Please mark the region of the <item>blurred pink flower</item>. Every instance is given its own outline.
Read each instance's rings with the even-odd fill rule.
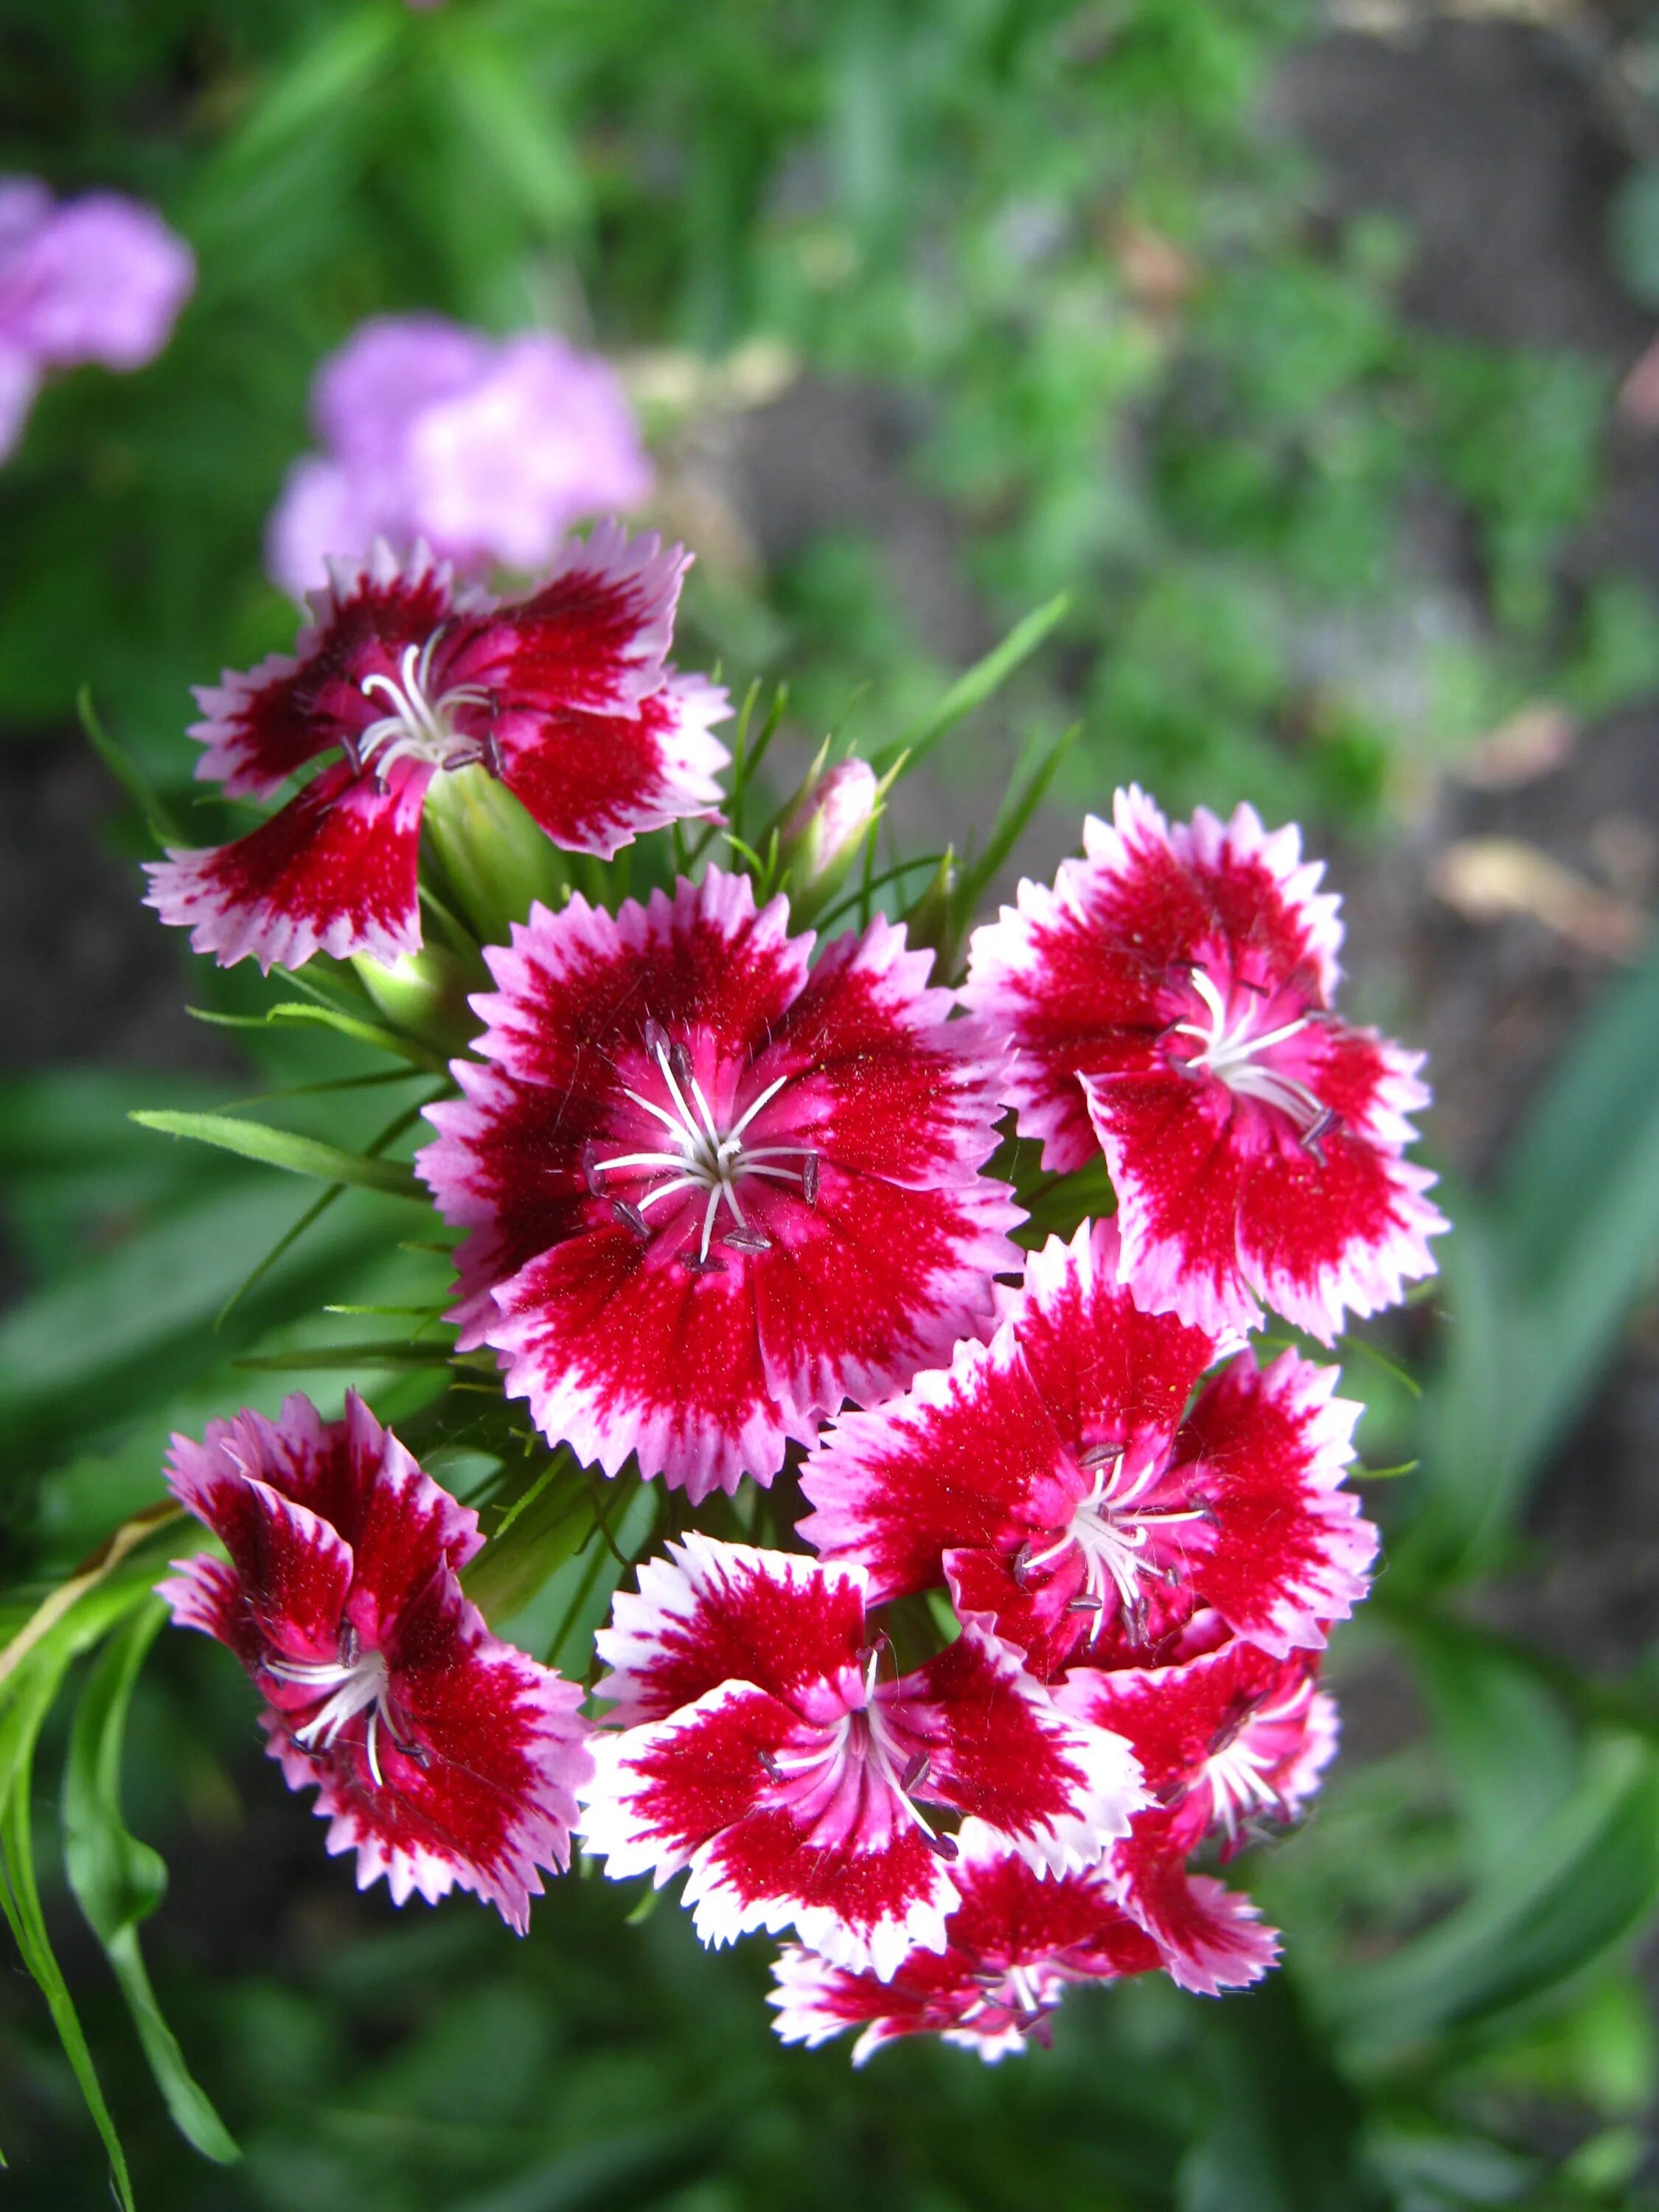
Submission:
[[[274,580],[297,597],[325,583],[326,558],[361,556],[377,535],[405,547],[419,538],[461,570],[481,571],[497,562],[520,570],[543,567],[576,520],[637,505],[651,490],[652,471],[616,374],[602,359],[581,356],[552,334],[527,333],[500,342],[434,316],[372,319],[322,366],[313,386],[313,419],[323,453],[302,457],[292,468],[267,530],[267,567]]]
[[[119,372],[137,369],[153,359],[167,343],[177,315],[195,283],[195,262],[190,249],[151,209],[113,193],[96,192],[59,204],[37,179],[16,178],[0,180],[0,457],[16,442],[44,374],[93,362]]]

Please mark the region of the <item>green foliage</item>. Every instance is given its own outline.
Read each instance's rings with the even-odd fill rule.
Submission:
[[[1627,1959],[1659,1890],[1659,1701],[1481,1630],[1469,1596],[1515,1553],[1528,1492],[1645,1285],[1659,1238],[1659,962],[1650,960],[1591,1017],[1490,1192],[1457,1196],[1429,1384],[1419,1405],[1391,1378],[1395,1338],[1342,1349],[1388,1437],[1389,1574],[1334,1665],[1409,1668],[1428,1729],[1406,1752],[1339,1771],[1318,1819],[1250,1877],[1286,1933],[1286,1974],[1252,1998],[1211,2007],[1150,1985],[1078,1998],[1047,2057],[984,2073],[960,2052],[901,2049],[854,2078],[842,2051],[783,2053],[766,2031],[755,1957],[698,1954],[680,1915],[580,1877],[555,1887],[522,1948],[465,1903],[388,1928],[318,1855],[295,1926],[204,1989],[159,1853],[128,1826],[122,1783],[173,1860],[256,1852],[276,1816],[239,1695],[210,1653],[149,1649],[160,1466],[167,1431],[301,1387],[334,1404],[349,1379],[481,1516],[489,1540],[466,1584],[492,1621],[574,1668],[629,1561],[677,1526],[671,1498],[618,1494],[542,1443],[442,1328],[449,1244],[407,1206],[415,1103],[446,1066],[480,978],[467,925],[569,887],[538,843],[491,880],[460,817],[438,826],[447,872],[426,966],[388,981],[202,976],[203,1015],[241,1046],[281,1127],[213,1083],[110,1077],[48,1073],[0,1090],[0,1188],[31,1289],[0,1322],[9,1577],[0,1659],[0,1900],[44,2008],[20,1980],[1,2014],[0,2137],[50,2155],[12,2177],[21,2207],[118,2197],[275,2212],[538,2212],[547,2207],[1121,2207],[1129,2212],[1307,2212],[1642,2202],[1636,2118],[1654,2089],[1653,2038]],[[0,486],[0,725],[67,726],[73,704],[131,803],[130,845],[210,836],[228,820],[191,787],[185,687],[290,643],[293,617],[258,574],[259,530],[306,428],[314,364],[368,313],[413,307],[720,358],[751,337],[778,341],[823,389],[902,394],[916,429],[906,461],[995,647],[951,684],[870,535],[817,534],[765,576],[710,549],[689,598],[687,653],[750,672],[729,835],[766,847],[775,733],[853,725],[879,765],[976,780],[975,724],[1030,733],[977,851],[871,859],[825,923],[885,904],[952,963],[971,918],[1045,798],[1087,802],[1139,774],[1175,809],[1243,797],[1351,823],[1530,695],[1597,714],[1659,682],[1651,606],[1626,578],[1564,598],[1559,555],[1593,494],[1607,381],[1576,362],[1425,338],[1394,307],[1407,245],[1389,225],[1310,222],[1317,180],[1249,119],[1268,69],[1313,16],[1300,0],[852,0],[834,10],[732,0],[458,0],[435,12],[385,0],[178,0],[143,11],[87,0],[17,0],[0,32],[0,111],[13,166],[156,196],[198,247],[203,283],[167,354],[142,377],[76,374],[50,389]],[[1425,491],[1468,525],[1481,575],[1457,642],[1393,665],[1424,588],[1399,548],[1407,499]],[[1103,1209],[1103,1175],[1048,1179],[1010,1147],[1037,1237]],[[1654,290],[1654,179],[1644,172],[1620,198],[1615,234],[1633,287]],[[59,1886],[33,1777],[62,1751]],[[742,1495],[728,1533],[769,1540],[784,1502]],[[672,474],[691,420],[666,403],[651,418]],[[1579,2137],[1558,2174],[1534,2151],[1547,2120]],[[90,1967],[70,1947],[76,1905],[99,1946]],[[207,2181],[173,2130],[210,2158],[245,2162]],[[118,1522],[130,1545],[75,1565]]]

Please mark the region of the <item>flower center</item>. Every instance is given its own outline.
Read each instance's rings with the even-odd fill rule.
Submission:
[[[356,1631],[348,1625],[342,1632],[338,1662],[296,1662],[284,1658],[267,1658],[264,1670],[276,1679],[313,1693],[322,1700],[313,1717],[294,1731],[295,1742],[312,1753],[331,1751],[347,1726],[361,1713],[368,1712],[364,1743],[367,1762],[376,1787],[384,1787],[378,1754],[378,1729],[383,1723],[391,1735],[395,1726],[390,1709],[390,1672],[385,1656],[377,1650],[360,1649]]]
[[[1212,1076],[1237,1097],[1249,1098],[1285,1113],[1296,1126],[1302,1145],[1316,1154],[1320,1139],[1330,1131],[1340,1117],[1320,1100],[1304,1080],[1274,1061],[1279,1049],[1304,1031],[1318,1017],[1312,1010],[1269,1027],[1264,1026],[1267,994],[1245,987],[1224,993],[1205,968],[1194,964],[1190,974],[1191,986],[1209,1018],[1176,1022],[1169,1034],[1196,1039],[1199,1050],[1177,1063],[1187,1073]]]
[[[931,1764],[928,1753],[883,1711],[873,1692],[884,1639],[871,1647],[866,1659],[865,1705],[845,1712],[811,1747],[776,1756],[762,1749],[759,1761],[779,1793],[777,1799],[809,1832],[814,1844],[827,1850],[844,1843],[869,1824],[868,1797],[877,1795],[901,1820],[915,1827],[932,1852],[948,1863],[958,1856],[955,1838],[935,1830],[915,1800],[927,1782]]]
[[[808,1205],[817,1202],[820,1157],[811,1146],[754,1143],[744,1137],[757,1116],[792,1078],[781,1075],[758,1092],[725,1126],[715,1115],[684,1043],[671,1041],[655,1020],[647,1020],[644,1035],[645,1048],[662,1081],[663,1097],[655,1100],[624,1085],[624,1096],[663,1127],[665,1146],[600,1157],[595,1146],[584,1152],[584,1166],[591,1191],[604,1195],[609,1176],[639,1176],[649,1185],[631,1200],[612,1197],[613,1212],[639,1235],[648,1235],[650,1208],[677,1195],[693,1194],[704,1200],[700,1237],[682,1254],[691,1266],[712,1271],[724,1266],[709,1250],[722,1207],[732,1219],[720,1241],[739,1253],[757,1254],[770,1248],[771,1239],[745,1212],[738,1186],[749,1179],[796,1185]]]
[[[400,658],[398,678],[376,673],[363,679],[359,688],[366,699],[383,699],[388,709],[356,734],[348,749],[361,767],[372,764],[383,787],[392,767],[401,759],[414,759],[441,769],[453,769],[493,759],[493,739],[469,735],[456,727],[455,715],[462,710],[491,707],[493,696],[483,686],[465,684],[434,694],[432,678],[433,656],[443,634],[441,627],[420,647],[408,646]]]
[[[1272,1756],[1251,1747],[1246,1729],[1211,1754],[1203,1770],[1212,1795],[1213,1814],[1224,1826],[1230,1843],[1236,1839],[1238,1826],[1259,1811],[1281,1808],[1281,1795],[1269,1778],[1275,1761]]]
[[[1211,1785],[1213,1819],[1224,1824],[1230,1844],[1236,1840],[1238,1827],[1259,1812],[1270,1812],[1288,1817],[1290,1808],[1285,1792],[1271,1778],[1285,1758],[1284,1724],[1297,1717],[1306,1692],[1297,1691],[1273,1705],[1261,1707],[1246,1715],[1214,1746],[1205,1764],[1202,1778]]]
[[[1013,2026],[1024,2033],[1046,2014],[1054,2011],[1061,2001],[1060,1990],[1054,1986],[1052,1970],[1020,1964],[1011,1964],[1000,1972],[988,1970],[969,1978],[983,1994],[964,2017],[966,2024],[972,2024],[992,2014],[1010,2015]]]
[[[1204,1502],[1171,1506],[1155,1497],[1164,1465],[1152,1455],[1138,1474],[1126,1478],[1123,1447],[1101,1444],[1084,1451],[1078,1459],[1079,1471],[1091,1477],[1090,1488],[1076,1506],[1067,1527],[1040,1550],[1023,1543],[1012,1563],[1014,1578],[1024,1589],[1030,1577],[1076,1548],[1081,1552],[1085,1587],[1067,1608],[1095,1615],[1088,1640],[1093,1643],[1108,1615],[1121,1611],[1133,1640],[1141,1640],[1148,1613],[1142,1577],[1179,1580],[1177,1569],[1162,1557],[1161,1531],[1178,1525],[1210,1522],[1213,1516]]]

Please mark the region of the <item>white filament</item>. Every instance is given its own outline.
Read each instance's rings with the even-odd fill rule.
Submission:
[[[490,706],[492,695],[483,686],[466,684],[453,687],[434,697],[430,690],[433,655],[442,633],[434,630],[422,647],[409,646],[399,659],[400,680],[378,672],[363,679],[359,689],[367,698],[383,696],[391,710],[369,724],[355,740],[358,755],[366,764],[372,760],[383,782],[388,769],[399,759],[413,757],[439,769],[468,764],[481,756],[481,744],[456,729],[453,717],[459,708]]]

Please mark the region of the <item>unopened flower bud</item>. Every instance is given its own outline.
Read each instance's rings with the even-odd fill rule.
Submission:
[[[368,955],[354,956],[352,963],[368,994],[390,1025],[405,1036],[447,1054],[464,1050],[481,1027],[467,1002],[471,993],[488,988],[489,979],[482,966],[470,967],[443,945],[429,943],[418,953],[404,957],[392,965],[384,965]]]
[[[482,763],[434,778],[427,797],[424,823],[429,845],[442,872],[438,892],[483,944],[507,943],[511,922],[522,921],[534,900],[559,904],[569,882],[566,857],[489,769]]]
[[[817,763],[787,811],[780,831],[779,866],[790,896],[792,914],[799,922],[821,908],[843,881],[861,854],[881,811],[884,788],[868,762],[852,757],[823,772]]]

